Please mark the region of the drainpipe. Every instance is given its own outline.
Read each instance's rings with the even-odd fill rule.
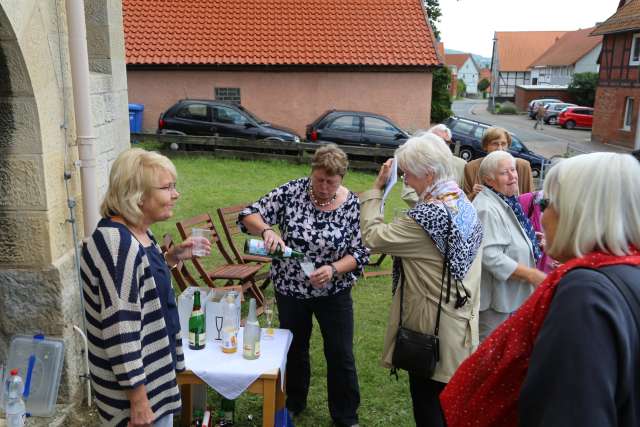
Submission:
[[[97,225],[99,218],[96,176],[96,159],[94,145],[95,139],[91,119],[90,91],[88,58],[84,6],[84,0],[66,0],[71,73],[72,80],[77,143],[79,155],[79,163],[81,174],[81,183],[83,206],[83,215],[84,235],[89,236]]]

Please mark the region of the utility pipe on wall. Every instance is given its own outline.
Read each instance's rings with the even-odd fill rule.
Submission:
[[[76,134],[80,164],[83,207],[83,217],[84,235],[89,236],[93,231],[99,220],[96,175],[96,160],[94,144],[96,137],[94,136],[91,118],[89,71],[84,5],[84,0],[66,0],[70,59],[76,129]]]

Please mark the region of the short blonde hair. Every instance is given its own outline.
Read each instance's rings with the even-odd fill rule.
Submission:
[[[128,222],[132,224],[140,224],[143,215],[139,205],[141,204],[145,195],[156,185],[155,178],[159,171],[164,170],[170,173],[174,180],[178,177],[174,164],[167,157],[156,152],[147,151],[139,148],[132,148],[121,153],[114,162],[110,172],[108,189],[100,208],[101,216],[106,217],[120,215]]]
[[[345,152],[335,144],[327,144],[317,149],[313,156],[311,166],[313,170],[320,169],[324,169],[328,175],[339,175],[343,178],[346,173],[348,168],[348,158]]]
[[[498,168],[501,161],[506,160],[511,160],[513,166],[515,167],[516,162],[515,158],[508,152],[499,150],[490,153],[482,159],[479,170],[480,180],[484,183],[484,178],[491,177],[489,178],[496,179],[496,171]]]
[[[512,143],[512,138],[510,134],[506,129],[499,127],[489,127],[484,133],[481,141],[481,145],[482,149],[486,151],[486,149],[489,143],[503,136],[507,139],[508,146],[510,147]]]
[[[453,179],[453,156],[450,149],[441,137],[429,132],[410,138],[394,152],[401,169],[409,171],[413,175],[420,177],[430,174],[434,174],[434,182],[444,180]]]
[[[640,249],[640,227],[638,223],[640,216],[640,193],[637,189],[640,178],[640,163],[629,154],[607,153],[590,153],[564,160],[549,170],[544,183],[544,194],[558,214],[558,222],[552,244],[546,249],[551,257],[578,257],[597,249],[616,255],[628,254],[630,243]]]

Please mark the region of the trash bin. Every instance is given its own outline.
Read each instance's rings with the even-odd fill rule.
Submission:
[[[129,110],[130,128],[130,132],[134,133],[138,133],[142,132],[142,125],[143,117],[144,105],[140,104],[130,103],[128,105]]]

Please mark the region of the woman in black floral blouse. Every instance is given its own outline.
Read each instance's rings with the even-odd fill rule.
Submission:
[[[309,344],[312,328],[312,314],[316,317],[322,333],[327,364],[328,399],[330,414],[338,426],[352,426],[358,423],[357,410],[360,400],[358,383],[353,352],[353,314],[351,288],[368,260],[368,251],[362,244],[359,225],[359,202],[357,196],[341,184],[348,167],[347,155],[334,144],[319,148],[313,156],[311,176],[293,180],[273,190],[240,214],[239,225],[248,233],[261,236],[270,250],[274,251],[278,245],[285,245],[303,253],[317,268],[307,278],[298,260],[288,259],[273,259],[271,275],[275,287],[281,327],[292,330],[293,340],[287,359],[287,408],[296,415],[306,408],[310,375]],[[281,235],[272,229],[272,225],[278,225]]]

